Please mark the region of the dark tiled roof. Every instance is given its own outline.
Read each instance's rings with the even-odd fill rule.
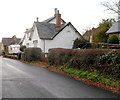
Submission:
[[[112,27],[106,32],[109,34],[113,33],[117,33],[120,32],[120,20],[116,22],[112,25]]]
[[[35,22],[35,26],[36,25],[39,36],[41,39],[51,39],[52,37],[56,32],[55,24],[46,23],[40,22]]]
[[[20,44],[18,43],[22,40],[19,38],[2,38],[2,42],[4,46],[7,46],[13,44]]]
[[[52,39],[59,33],[68,25],[70,24],[74,27],[70,22],[62,25],[60,25],[62,26],[58,29],[57,30],[55,24],[48,23],[40,22],[35,22],[34,24],[36,25],[39,36],[41,39]],[[79,32],[74,28],[79,34],[81,36]],[[31,36],[32,36],[32,35],[31,34]]]

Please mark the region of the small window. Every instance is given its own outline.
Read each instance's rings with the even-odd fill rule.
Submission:
[[[66,32],[71,32],[69,30]]]
[[[38,40],[35,40],[33,41],[34,47],[37,47],[38,43]]]

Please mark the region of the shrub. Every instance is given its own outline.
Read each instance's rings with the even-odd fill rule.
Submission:
[[[19,53],[17,54],[19,61],[21,58],[21,53]]]
[[[108,75],[115,78],[119,79],[120,77],[120,64],[119,66],[120,62],[120,56],[117,52],[119,51],[110,51],[112,52],[105,53],[102,55],[98,57],[98,64],[96,68],[98,70],[105,75]]]
[[[108,37],[107,43],[114,44],[119,44],[119,40],[117,36],[115,35],[111,35],[110,37],[109,35],[109,39]]]
[[[73,45],[73,49],[80,48],[85,48],[90,46],[90,42],[89,44],[86,40],[77,38],[74,42]]]
[[[40,48],[27,48],[23,51],[25,52],[22,54],[22,60],[30,62],[33,61],[42,61],[43,57],[44,59],[42,51]]]
[[[20,51],[22,51],[23,52],[26,48],[26,46],[21,45],[20,47]]]
[[[110,52],[102,54],[104,55],[99,56],[99,59],[98,60],[100,65],[104,65],[108,64],[112,65],[116,65],[119,61],[118,62],[119,56],[116,52],[112,51]]]

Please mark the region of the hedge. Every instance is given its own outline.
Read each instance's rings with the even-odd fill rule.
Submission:
[[[78,69],[82,69],[82,70],[90,72],[94,72],[96,70],[100,72],[100,73],[104,75],[113,77],[119,79],[120,77],[120,50],[104,49],[49,49],[48,58],[48,62],[52,65],[63,65],[67,67]]]
[[[27,48],[23,51],[25,52],[21,54],[23,55],[21,56],[22,60],[30,62],[33,61],[42,61],[44,58],[44,56],[41,49],[39,48]]]

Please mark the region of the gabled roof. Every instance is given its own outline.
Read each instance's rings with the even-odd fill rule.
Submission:
[[[120,20],[116,22],[112,25],[112,26],[106,33],[110,34],[115,33],[119,33],[120,31]]]
[[[7,46],[13,44],[19,44],[19,43],[21,40],[21,38],[2,38],[2,42],[4,46]]]
[[[48,23],[54,19],[55,18],[57,17],[56,16],[52,17],[51,17],[41,22]],[[65,25],[65,23],[66,23],[61,17],[61,19]]]
[[[40,22],[35,22],[34,25],[35,23],[39,36],[40,39],[44,39],[51,40],[65,28],[66,26],[71,25],[72,25],[72,26],[79,35],[82,36],[80,34],[70,22],[67,23],[62,25],[61,26],[60,28],[56,28],[55,24],[48,23]],[[31,36],[32,36],[32,35],[31,34]]]

